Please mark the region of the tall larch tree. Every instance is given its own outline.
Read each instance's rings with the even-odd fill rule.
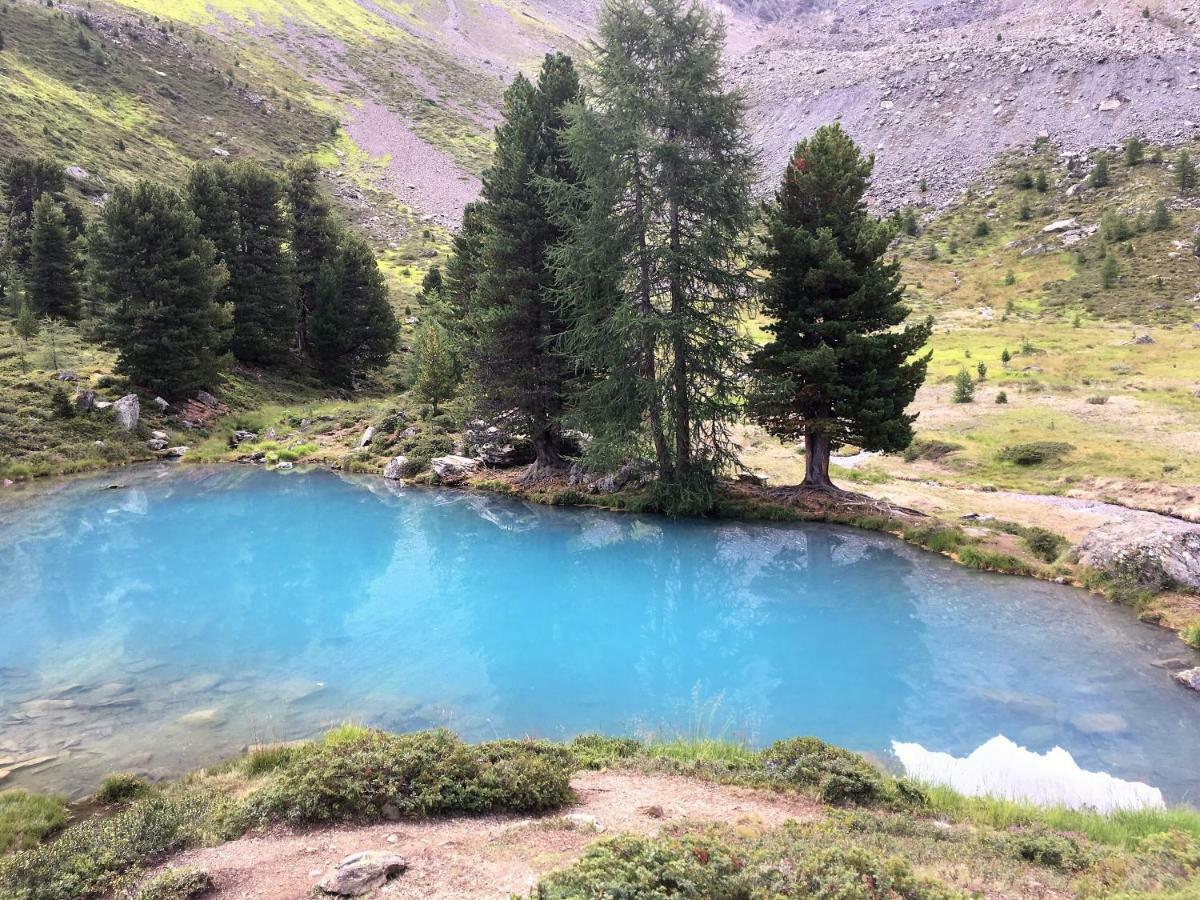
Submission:
[[[805,488],[834,490],[828,471],[831,449],[848,443],[866,450],[894,452],[910,444],[915,415],[905,412],[925,378],[929,355],[915,357],[931,335],[931,320],[905,325],[908,315],[898,261],[885,258],[894,233],[892,225],[870,214],[864,201],[875,159],[864,155],[838,124],[823,127],[795,148],[774,201],[766,206],[766,234],[759,264],[767,273],[762,292],[763,311],[772,319],[767,328],[773,339],[752,357],[756,384],[750,400],[750,414],[771,433],[788,441],[804,440],[806,453]]]
[[[61,204],[49,193],[44,193],[36,202],[33,211],[28,272],[26,283],[29,301],[35,314],[75,321],[79,317],[81,292],[78,280],[76,255]]]
[[[294,264],[297,348],[304,352],[308,352],[309,315],[315,304],[323,267],[333,266],[341,231],[320,185],[320,169],[312,158],[302,158],[289,164],[287,168],[286,196],[291,226],[291,248]]]
[[[178,193],[161,185],[143,181],[132,187],[115,187],[89,237],[92,284],[105,315],[103,329],[106,342],[118,351],[117,370],[142,385],[172,397],[181,397],[214,385],[226,341],[230,316],[226,306],[218,302],[225,274],[211,242],[202,235],[198,219]]]
[[[497,128],[492,163],[484,175],[478,211],[481,240],[477,259],[468,263],[477,274],[466,303],[465,327],[472,337],[465,347],[480,411],[485,417],[515,410],[525,420],[537,458],[528,478],[562,465],[562,418],[571,371],[558,343],[563,327],[547,253],[562,237],[548,206],[543,182],[571,181],[573,174],[560,138],[564,122],[564,107],[579,96],[579,80],[570,58],[560,53],[545,56],[536,85],[519,74],[505,93],[503,123]]]
[[[287,250],[289,231],[283,204],[283,188],[278,178],[259,164],[244,162],[229,164],[221,162],[196,166],[188,181],[188,193],[192,208],[201,222],[203,233],[212,241],[228,273],[223,299],[232,304],[233,322],[230,347],[237,360],[268,365],[280,362],[296,341],[296,311],[290,255]]]
[[[580,186],[559,204],[570,239],[555,255],[571,323],[566,345],[580,366],[596,375],[580,394],[581,422],[599,438],[594,446],[610,454],[649,449],[656,461],[667,508],[700,510],[711,503],[714,476],[735,458],[727,429],[738,408],[736,374],[745,349],[737,327],[750,290],[743,241],[752,220],[751,191],[754,161],[745,127],[743,97],[727,88],[722,67],[724,27],[702,4],[693,0],[608,0],[601,13],[590,104],[573,108],[567,141]]]

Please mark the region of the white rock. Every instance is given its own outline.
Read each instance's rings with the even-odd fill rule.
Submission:
[[[1051,233],[1078,229],[1078,221],[1074,218],[1068,218],[1055,221],[1047,225],[1042,229],[1044,233]]]
[[[403,873],[408,867],[407,861],[397,854],[383,851],[362,851],[346,857],[324,876],[318,886],[327,893],[343,896],[363,896],[381,887],[393,876]]]
[[[138,424],[140,413],[139,401],[135,394],[129,394],[120,398],[113,404],[118,425],[126,431],[132,431]]]
[[[580,829],[598,832],[604,832],[604,827],[597,817],[593,815],[584,813],[569,813],[562,818],[571,823],[573,827]]]
[[[442,457],[438,457],[431,460],[431,467],[441,483],[448,485],[460,484],[479,469],[481,464],[478,460],[461,456],[449,455]]]

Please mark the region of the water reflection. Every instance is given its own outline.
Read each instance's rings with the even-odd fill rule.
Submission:
[[[348,719],[399,729],[448,724],[470,738],[529,734],[563,738],[583,731],[704,732],[758,743],[808,732],[859,749],[885,754],[894,739],[965,755],[998,732],[1015,736],[1035,750],[1062,744],[1084,766],[1161,786],[1178,800],[1192,795],[1200,778],[1185,758],[1200,732],[1200,707],[1146,661],[1180,651],[1172,638],[1078,592],[1023,580],[978,575],[884,537],[826,527],[697,522],[552,509],[477,494],[398,489],[380,479],[252,469],[174,468],[122,472],[123,490],[102,490],[113,476],[52,486],[37,495],[0,502],[0,757],[55,756],[52,762],[18,771],[9,781],[84,790],[105,772],[122,767],[171,774],[262,740],[300,737]]]

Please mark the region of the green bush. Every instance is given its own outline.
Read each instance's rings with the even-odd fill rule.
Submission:
[[[1017,829],[996,840],[998,849],[1016,858],[1063,871],[1076,872],[1086,870],[1094,861],[1094,855],[1084,847],[1076,837],[1041,827]]]
[[[60,797],[33,794],[23,790],[7,790],[0,792],[0,854],[13,850],[18,850],[34,846],[47,836],[64,825],[68,816],[64,800]]]
[[[422,431],[416,435],[400,440],[398,446],[401,453],[408,458],[400,473],[402,477],[411,477],[429,468],[432,459],[452,453],[455,447],[453,438],[445,434]]]
[[[1064,537],[1041,527],[1033,526],[1026,529],[1023,538],[1024,545],[1034,556],[1046,563],[1054,563],[1070,543]]]
[[[632,738],[610,737],[595,733],[576,736],[568,746],[580,767],[587,769],[603,769],[622,761],[637,757],[644,748],[643,742]]]
[[[529,812],[559,808],[573,799],[568,780],[575,760],[566,748],[538,742],[505,741],[468,745],[446,730],[398,735],[362,730],[356,734],[302,746],[274,773],[270,781],[247,798],[244,810],[248,821],[264,822],[279,820],[298,825],[379,817],[387,804],[401,815],[418,817],[444,813]]]
[[[1018,575],[1031,575],[1035,572],[1032,567],[1012,555],[967,546],[961,548],[957,553],[957,559],[959,563],[975,569]]]
[[[963,449],[963,445],[938,439],[928,439],[918,438],[913,440],[903,453],[903,457],[906,462],[913,462],[919,459],[937,461],[953,453]]]
[[[959,547],[968,542],[967,536],[959,527],[948,527],[938,523],[932,523],[924,525],[903,527],[902,534],[905,540],[930,550],[944,553],[955,552]]]
[[[95,796],[98,801],[105,804],[121,804],[140,797],[148,793],[150,789],[146,781],[131,773],[114,773],[104,778]]]
[[[776,742],[762,751],[760,758],[767,771],[793,785],[818,787],[822,800],[835,805],[869,803],[888,799],[887,786],[883,775],[860,755],[832,746],[814,737],[801,737]]]
[[[212,881],[207,872],[193,868],[168,868],[143,884],[136,895],[134,900],[191,900],[204,894],[212,888]]]
[[[997,454],[996,459],[1002,462],[1009,462],[1024,466],[1038,465],[1048,462],[1056,462],[1073,450],[1074,446],[1066,442],[1044,441],[1033,442],[1009,446],[1004,448]]]

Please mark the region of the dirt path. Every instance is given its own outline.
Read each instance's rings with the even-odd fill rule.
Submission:
[[[351,853],[363,850],[388,850],[400,853],[409,863],[408,871],[376,894],[387,898],[507,898],[513,894],[526,895],[542,874],[569,864],[593,841],[617,833],[655,834],[666,824],[683,820],[735,823],[749,819],[769,826],[819,817],[819,805],[799,797],[707,783],[674,776],[607,772],[578,774],[572,782],[580,802],[565,812],[593,815],[604,829],[602,834],[586,826],[565,827],[561,816],[535,817],[490,816],[324,829],[306,832],[284,830],[180,854],[166,864],[197,866],[209,872],[217,888],[208,896],[232,900],[301,900],[329,868]]]

